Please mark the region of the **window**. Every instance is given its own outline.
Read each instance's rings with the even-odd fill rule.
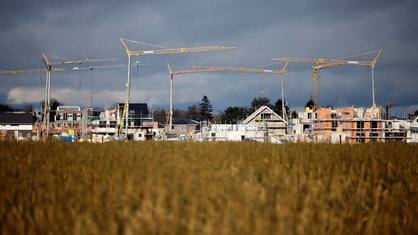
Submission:
[[[335,122],[333,119],[332,124],[332,131],[336,131],[336,129],[338,126],[338,121],[335,120]]]
[[[388,128],[392,128],[392,122],[388,122]]]
[[[371,126],[372,130],[376,130],[378,127],[378,122],[376,121],[371,121]]]
[[[269,113],[262,113],[261,115],[261,119],[266,120],[267,119],[271,119],[271,114]]]
[[[312,113],[308,113],[308,119],[312,119]]]
[[[364,121],[357,121],[357,129],[364,129]]]
[[[358,143],[362,143],[365,142],[365,133],[357,133],[356,136],[356,140]]]
[[[377,132],[374,132],[370,133],[370,136],[372,141],[376,141],[378,138],[378,133]]]
[[[130,109],[129,112],[129,117],[135,117],[135,110]]]

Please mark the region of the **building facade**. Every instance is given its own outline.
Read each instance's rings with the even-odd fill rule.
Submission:
[[[295,141],[305,141],[339,143],[366,143],[372,141],[405,141],[408,137],[409,126],[405,120],[387,119],[383,119],[383,111],[381,107],[360,108],[348,107],[338,108],[334,109],[321,107],[314,111],[307,108],[304,112],[300,112],[297,119],[292,119],[291,124],[293,127],[292,136]]]
[[[35,121],[33,115],[29,113],[0,113],[0,140],[19,140],[17,141],[26,140],[31,140],[33,136],[36,136],[36,132],[34,128]]]
[[[279,138],[287,134],[287,121],[282,118],[271,109],[267,106],[262,106],[244,120],[241,124],[250,125],[254,125],[258,127],[258,131],[263,131],[267,134],[265,135],[276,138]]]

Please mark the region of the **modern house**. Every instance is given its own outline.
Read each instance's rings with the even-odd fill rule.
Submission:
[[[409,132],[407,136],[409,136],[409,138],[407,140],[408,143],[418,143],[418,117],[416,117],[410,124]]]
[[[117,139],[118,135],[118,110],[114,108],[106,108],[104,112],[100,112],[98,115],[92,110],[87,110],[87,114],[85,118],[86,120],[87,131],[86,132],[88,136],[92,135],[91,136],[92,141],[103,142],[103,140],[113,140]]]
[[[126,114],[128,118],[128,122],[126,126],[126,119],[121,120],[125,105],[124,103],[119,103],[117,108],[118,112],[117,118],[118,116],[119,123],[122,128],[122,132],[124,133],[128,131],[127,135],[129,140],[130,139],[143,140],[147,139],[151,139],[156,135],[155,129],[158,129],[158,125],[155,125],[152,111],[148,107],[147,103],[129,103],[129,113]]]
[[[259,130],[258,126],[254,124],[211,124],[208,133],[203,133],[202,138],[206,140],[213,141],[254,141],[263,142],[268,141],[268,136],[264,130]]]
[[[259,131],[264,131],[268,137],[279,138],[283,137],[287,131],[287,126],[288,122],[281,117],[270,108],[267,106],[262,106],[244,120],[241,124],[249,125],[253,125],[257,126]]]
[[[201,125],[200,131],[194,139],[204,141],[254,141],[263,142],[282,143],[283,138],[286,134],[287,122],[267,106],[262,106],[249,116],[240,124],[213,124]]]
[[[31,140],[33,135],[34,117],[31,113],[0,113],[0,140]]]
[[[335,109],[327,108],[319,108],[317,111],[317,117],[314,121],[313,132],[317,141],[322,142],[329,142],[350,143],[375,141],[382,138],[383,134],[382,125],[383,127],[382,110],[377,107],[373,107],[365,109],[361,108],[345,107],[347,108],[339,108]]]
[[[409,124],[406,120],[387,119],[383,119],[383,111],[381,107],[360,108],[348,107],[337,108],[335,109],[322,107],[314,111],[307,108],[305,112],[300,112],[297,119],[293,119],[291,123],[293,130],[292,134],[294,141],[307,141],[320,142],[343,143],[358,143],[374,141],[405,141],[408,137]]]
[[[50,133],[56,134],[59,135],[62,133],[66,133],[70,130],[74,130],[75,132],[80,133],[81,132],[83,116],[83,112],[79,106],[58,106],[54,116],[54,121],[50,123]]]
[[[172,128],[171,133],[176,135],[179,136],[181,135],[190,136],[196,133],[200,128],[200,122],[192,119],[186,118],[174,118],[172,122]]]

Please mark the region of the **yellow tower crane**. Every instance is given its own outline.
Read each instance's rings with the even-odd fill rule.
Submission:
[[[77,65],[95,62],[117,61],[118,60],[114,58],[94,59],[90,59],[86,56],[81,60],[64,60],[53,62],[49,55],[43,52],[41,52],[42,60],[46,68],[47,69],[34,69],[24,70],[22,69],[18,70],[0,71],[0,75],[12,75],[34,73],[42,73],[46,72],[46,77],[45,100],[44,116],[43,123],[43,128],[45,131],[44,137],[47,138],[49,134],[49,123],[50,109],[51,87],[51,72],[61,71],[80,70],[88,69],[91,70],[102,67],[98,66],[94,67],[68,67],[70,65]],[[112,65],[102,68],[108,68],[119,67],[120,65]],[[61,67],[66,65],[67,67]]]
[[[355,56],[360,56],[365,55],[377,53],[377,54],[373,60],[369,61],[350,60],[346,59],[335,59],[313,58],[299,58],[295,57],[277,58],[273,58],[274,61],[298,62],[312,63],[316,64],[313,68],[314,92],[314,110],[316,110],[318,106],[318,90],[319,70],[321,69],[328,68],[341,65],[347,65],[366,66],[372,68],[372,87],[373,107],[376,106],[375,102],[375,98],[374,71],[374,67],[376,63],[378,58],[382,54],[382,49],[377,51],[368,52]]]
[[[22,69],[18,69],[20,70],[12,70],[4,71],[0,71],[0,75],[16,75],[21,74],[38,73],[45,73],[48,71],[45,69],[26,69],[28,70]],[[74,68],[53,68],[52,71],[62,71],[71,70]]]
[[[223,71],[247,72],[248,72],[265,74],[264,73],[276,74],[280,74],[281,76],[281,81],[282,101],[282,111],[283,115],[282,115],[284,120],[287,120],[287,117],[284,102],[284,85],[283,74],[289,62],[286,62],[282,69],[280,70],[274,70],[255,68],[239,67],[235,67],[215,66],[192,66],[193,68],[208,69],[217,69]]]
[[[46,137],[48,137],[49,133],[49,129],[50,109],[51,87],[51,73],[53,70],[53,66],[60,66],[67,65],[80,64],[96,62],[113,61],[118,60],[114,58],[98,59],[94,59],[92,60],[88,58],[84,54],[84,59],[82,60],[70,60],[54,62],[50,59],[46,53],[42,52],[42,60],[47,70],[46,81],[46,89],[45,110],[45,114],[44,125],[45,123],[45,118],[46,120]]]
[[[189,70],[177,71],[173,71],[169,63],[167,63],[168,71],[169,69],[170,79],[170,98],[169,117],[169,122],[168,129],[170,134],[172,130],[173,109],[173,79],[174,75],[187,74],[193,73],[212,72],[216,71],[220,71],[223,69],[217,68],[197,69]]]
[[[128,134],[128,121],[129,115],[125,115],[129,112],[130,90],[131,64],[131,57],[134,56],[155,55],[178,54],[186,53],[203,52],[234,49],[237,47],[213,46],[202,47],[184,48],[166,48],[158,46],[132,40],[120,38],[120,40],[124,47],[128,57],[128,76],[126,85],[127,91],[127,95],[125,101],[124,109],[120,123],[120,129],[124,128],[123,127],[123,120],[125,117],[125,125],[126,129],[125,134],[125,139]],[[130,50],[128,46],[127,47],[127,42],[151,46],[156,47],[162,48],[161,49],[151,50]]]

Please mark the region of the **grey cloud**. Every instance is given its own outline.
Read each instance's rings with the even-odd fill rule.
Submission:
[[[214,45],[238,46],[237,50],[184,55],[146,56],[132,59],[150,64],[141,68],[138,88],[134,97],[138,102],[152,100],[155,106],[166,106],[168,102],[168,75],[165,63],[170,62],[182,69],[195,65],[253,66],[272,63],[271,57],[320,57],[329,58],[342,57],[383,48],[383,52],[376,66],[376,96],[378,104],[384,105],[388,98],[399,104],[398,109],[412,110],[418,102],[416,87],[418,36],[416,11],[418,4],[413,1],[334,1],[328,0],[306,1],[276,1],[270,0],[259,2],[233,0],[229,1],[192,1],[188,0],[170,1],[77,1],[14,1],[1,9],[0,70],[39,68],[42,64],[40,53],[44,52],[73,59],[80,58],[85,54],[90,58],[119,58],[118,63],[127,63],[127,57],[119,37],[170,47],[188,47]],[[254,74],[229,72],[191,75],[184,75],[179,83],[190,97],[184,96],[177,100],[185,105],[207,92],[216,110],[221,110],[227,106],[248,106],[252,98],[262,91],[274,102],[279,96],[279,78],[265,77],[261,79]],[[320,103],[335,105],[339,99],[347,99],[354,105],[365,106],[371,104],[371,93],[370,68],[343,67],[321,71]],[[127,76],[126,67],[120,69],[73,73],[67,72],[53,74],[53,89],[71,88],[75,91],[95,89],[97,96],[102,95],[99,91],[114,91],[114,95],[124,93]],[[291,107],[302,107],[313,93],[311,64],[292,64],[286,72],[286,99]],[[45,75],[29,74],[19,77],[1,76],[0,102],[8,102],[5,98],[10,90],[21,87],[39,90]],[[79,89],[79,81],[85,77],[87,82]],[[144,45],[129,45],[135,48],[144,48]],[[271,70],[279,66],[270,66]],[[365,82],[360,84],[363,77]]]

